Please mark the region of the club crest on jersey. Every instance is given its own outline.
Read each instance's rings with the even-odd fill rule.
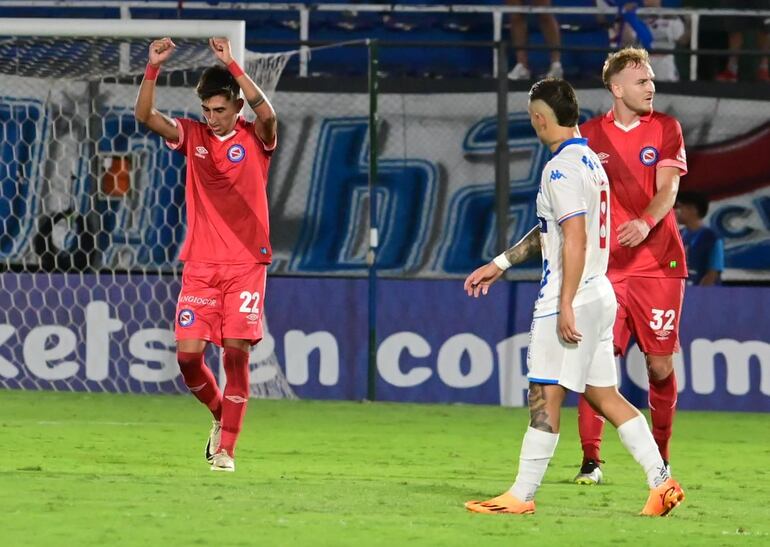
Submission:
[[[227,157],[231,162],[236,163],[242,161],[245,157],[245,149],[242,145],[238,144],[233,144],[227,151]]]
[[[178,324],[182,327],[189,327],[194,323],[195,319],[195,315],[193,311],[189,309],[181,309],[178,315]]]
[[[658,158],[659,154],[657,148],[650,146],[645,146],[640,152],[640,161],[646,166],[651,166],[657,163]]]

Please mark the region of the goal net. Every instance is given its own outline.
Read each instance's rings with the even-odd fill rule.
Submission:
[[[0,230],[0,386],[9,388],[133,392],[186,392],[176,364],[173,325],[182,269],[178,257],[185,235],[184,210],[184,158],[165,147],[161,139],[133,120],[133,105],[145,66],[150,40],[170,35],[178,47],[158,79],[156,107],[168,115],[200,118],[200,108],[193,90],[202,69],[218,62],[208,47],[208,36],[229,36],[235,56],[268,95],[272,94],[291,53],[262,55],[244,51],[244,22],[202,21],[46,20],[45,25],[36,20],[0,20]],[[295,397],[273,352],[274,343],[265,323],[265,339],[251,351],[251,392],[256,397]],[[212,348],[206,360],[224,378],[221,356]]]

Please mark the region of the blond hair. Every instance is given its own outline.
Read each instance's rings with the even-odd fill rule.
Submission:
[[[609,54],[603,66],[602,75],[603,82],[606,88],[610,89],[611,78],[629,66],[638,66],[650,63],[649,53],[645,49],[641,48],[628,47]]]

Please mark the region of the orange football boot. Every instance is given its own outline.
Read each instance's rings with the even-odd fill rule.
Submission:
[[[685,499],[685,494],[679,483],[672,478],[668,478],[661,486],[651,489],[648,499],[641,513],[639,514],[646,516],[666,516]]]
[[[465,503],[465,507],[469,510],[473,512],[489,514],[499,514],[503,513],[514,514],[532,514],[536,511],[534,501],[523,502],[515,497],[508,491],[498,496],[484,502],[476,501],[469,501]]]

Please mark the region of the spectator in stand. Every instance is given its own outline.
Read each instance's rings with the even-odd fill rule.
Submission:
[[[688,284],[695,285],[717,285],[721,283],[720,277],[724,267],[724,251],[723,240],[711,229],[703,224],[703,220],[708,212],[709,204],[708,198],[702,194],[694,192],[680,192],[677,197],[675,208],[677,220],[682,226],[680,231],[685,248],[689,275]]]
[[[673,50],[686,36],[686,30],[684,22],[680,17],[655,15],[639,17],[637,13],[638,3],[609,0],[596,0],[597,7],[618,7],[618,14],[614,22],[608,29],[610,45],[619,49],[631,46],[640,46],[646,49],[659,50]],[[673,54],[652,53],[650,57],[650,63],[654,73],[656,81],[679,81],[679,75]],[[643,7],[650,8],[662,8],[662,0],[643,0]]]
[[[528,56],[526,48],[527,42],[527,19],[525,15],[520,13],[515,13],[510,16],[512,42],[516,51],[516,63],[513,69],[509,72],[508,77],[513,80],[530,80],[532,75],[528,62]],[[560,49],[561,41],[559,26],[554,14],[538,14],[539,25],[547,43],[551,48],[551,64],[546,76],[556,78],[563,78]],[[531,5],[541,7],[551,5],[551,0],[532,0]],[[524,0],[506,0],[507,5],[520,6],[524,4]]]
[[[731,16],[725,18],[725,27],[728,33],[728,51],[735,52],[743,48],[744,42],[744,32],[748,30],[757,30],[756,48],[766,53],[759,60],[759,64],[756,73],[756,80],[762,82],[770,82],[770,74],[768,70],[768,55],[770,51],[770,34],[767,20],[763,17],[750,16],[740,17]],[[770,8],[769,0],[722,0],[721,7],[728,9],[748,9],[761,10]],[[734,53],[729,56],[725,69],[716,76],[718,81],[734,82],[738,81],[739,57]]]

